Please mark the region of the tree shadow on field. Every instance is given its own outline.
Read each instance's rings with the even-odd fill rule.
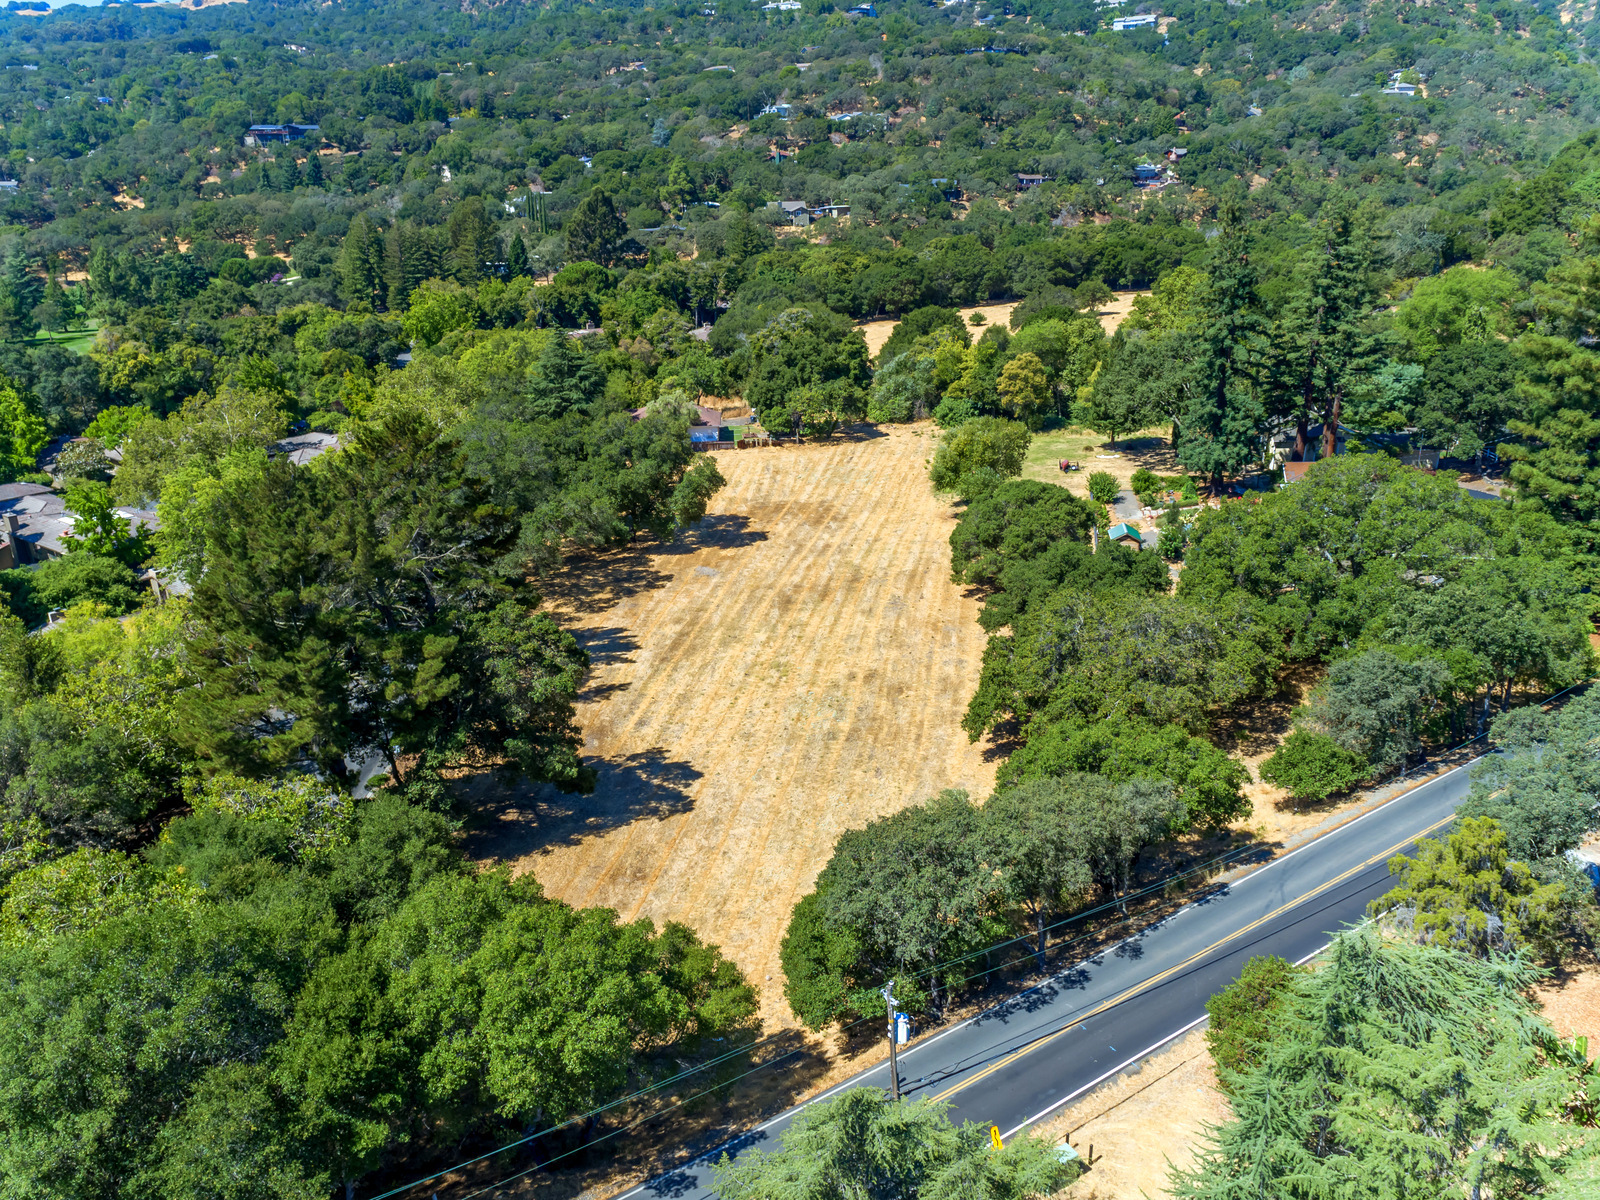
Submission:
[[[711,514],[670,542],[660,542],[646,537],[628,546],[568,556],[557,573],[538,582],[550,607],[566,614],[579,615],[604,612],[635,596],[661,588],[674,578],[672,573],[659,569],[657,559],[693,554],[704,549],[733,550],[767,540],[767,533],[750,528],[750,518],[741,514]]]
[[[499,787],[492,773],[484,772],[458,785],[458,792],[474,811],[473,827],[465,840],[469,858],[509,860],[578,844],[587,839],[640,820],[661,820],[693,810],[694,801],[689,791],[704,773],[685,760],[671,759],[661,746],[630,754],[588,761],[599,774],[593,795],[564,794],[547,785],[506,789]]]
[[[682,556],[709,549],[726,550],[737,549],[767,541],[767,532],[751,528],[751,519],[743,514],[709,514],[694,526],[686,530],[670,543],[657,543],[653,553],[670,556]]]

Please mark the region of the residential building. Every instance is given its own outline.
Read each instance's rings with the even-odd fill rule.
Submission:
[[[286,124],[266,124],[250,126],[244,138],[244,145],[264,145],[268,143],[278,143],[282,144],[303,139],[309,135],[319,131],[318,125]]]
[[[1155,26],[1158,20],[1158,14],[1139,14],[1130,16],[1115,18],[1112,23],[1112,29],[1119,32],[1135,29]]]

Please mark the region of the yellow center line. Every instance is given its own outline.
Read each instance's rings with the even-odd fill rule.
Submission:
[[[1191,966],[1217,949],[1345,881],[1376,863],[1387,859],[1456,819],[1453,813],[1418,833],[1366,860],[1245,926],[1232,932],[1181,962],[1101,1003],[1062,1029],[1041,1038],[1012,1052],[982,1071],[933,1096],[934,1103],[942,1101],[1003,1069],[1024,1055],[1039,1049],[1107,1010],[1132,998]]]

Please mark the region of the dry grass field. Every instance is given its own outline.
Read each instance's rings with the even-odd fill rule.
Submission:
[[[579,707],[588,761],[599,768],[600,786],[592,797],[484,796],[491,818],[474,839],[473,853],[534,872],[549,894],[575,904],[612,906],[624,917],[684,921],[728,952],[763,989],[762,1009],[769,1026],[788,1023],[777,953],[792,905],[810,889],[839,834],[953,786],[987,796],[996,772],[983,744],[971,745],[958,725],[978,676],[984,644],[976,600],[949,582],[948,538],[955,514],[928,490],[925,463],[935,445],[933,426],[893,427],[823,444],[718,452],[727,483],[702,526],[674,545],[626,551],[565,573],[577,582],[548,601],[591,652],[595,666]]]

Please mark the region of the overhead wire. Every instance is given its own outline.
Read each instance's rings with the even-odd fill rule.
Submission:
[[[374,1196],[370,1200],[386,1200],[410,1190],[611,1111],[736,1058],[747,1056],[784,1035],[770,1035],[647,1085],[544,1130],[523,1137]],[[1111,908],[1124,909],[1123,924],[1136,919],[1125,912],[1127,903],[1260,849],[1259,845],[1244,844],[1164,876],[1135,891],[1063,917],[1043,928],[1046,935],[1064,926],[1092,917]],[[533,1167],[459,1199],[466,1200],[608,1140],[704,1096],[729,1087],[747,1077],[803,1052],[803,1048],[795,1048],[687,1097],[675,1101]],[[908,978],[921,979],[1020,943],[1028,943],[1040,935],[1036,931],[969,951],[910,973]],[[1039,955],[1030,948],[1025,954],[961,978],[958,983],[963,985]],[[1088,931],[1050,948],[1057,953],[1105,930]],[[1591,682],[1584,679],[1536,703],[1545,705]],[[846,1034],[865,1023],[882,1019],[880,1014],[871,1014],[839,1027]],[[1487,737],[1487,729],[1443,751],[1451,753]]]

